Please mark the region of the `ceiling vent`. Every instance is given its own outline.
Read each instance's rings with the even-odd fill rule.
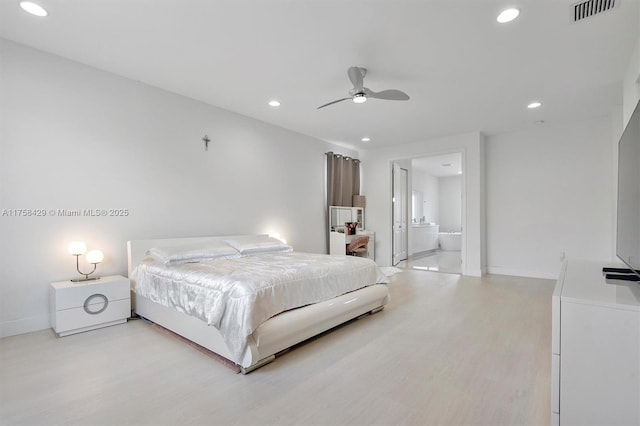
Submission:
[[[572,13],[574,22],[578,22],[584,19],[606,11],[612,9],[616,6],[616,0],[587,0],[576,3],[572,5]]]

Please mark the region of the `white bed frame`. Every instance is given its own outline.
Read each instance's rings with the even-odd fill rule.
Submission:
[[[376,284],[342,295],[330,300],[288,311],[271,318],[259,326],[249,338],[248,346],[240,359],[234,359],[218,330],[197,318],[189,316],[134,294],[135,281],[131,278],[132,302],[135,313],[194,342],[239,365],[241,372],[245,374],[274,360],[278,353],[294,345],[350,320],[368,313],[372,314],[382,310],[388,299],[388,287],[384,284]],[[143,240],[127,241],[129,278],[133,269],[146,255],[148,248],[177,246],[230,238],[230,235],[229,236],[207,237]]]

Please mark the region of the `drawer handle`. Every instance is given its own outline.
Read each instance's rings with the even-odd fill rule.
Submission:
[[[85,312],[91,315],[95,315],[99,314],[103,312],[107,309],[109,303],[107,297],[101,294],[93,294],[86,299],[83,305]],[[99,306],[97,301],[93,302],[97,299],[100,299],[104,304],[97,310],[93,310],[96,308],[90,306],[92,302]]]

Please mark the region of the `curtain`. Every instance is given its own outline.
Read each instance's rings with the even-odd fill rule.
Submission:
[[[352,206],[352,199],[353,195],[359,195],[360,191],[360,161],[356,159],[331,152],[326,153],[327,165],[327,198],[328,206]]]

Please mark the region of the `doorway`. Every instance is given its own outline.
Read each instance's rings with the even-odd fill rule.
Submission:
[[[408,244],[406,257],[397,261],[394,241],[394,266],[413,269],[462,274],[462,244],[464,192],[463,159],[462,151],[413,158],[399,162],[408,169],[407,194],[408,207],[406,211],[411,215],[405,226],[405,233]],[[394,217],[394,238],[396,234],[397,221]],[[397,209],[394,203],[394,216]],[[394,180],[394,197],[396,188]]]

